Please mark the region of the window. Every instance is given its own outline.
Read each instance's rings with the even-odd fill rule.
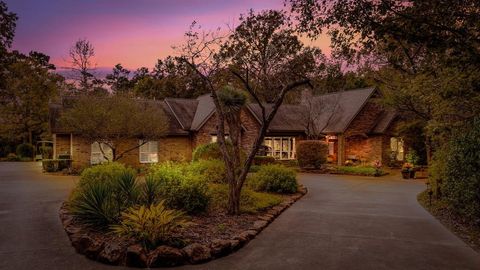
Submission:
[[[211,135],[211,142],[214,143],[218,141],[218,139],[217,135]],[[229,136],[227,135],[225,135],[225,139],[228,140],[229,138]]]
[[[113,159],[113,152],[111,148],[107,145],[103,143],[102,143],[95,142],[91,144],[91,158],[90,160],[91,164],[98,164],[106,162],[114,160]],[[108,160],[104,157],[107,156]],[[102,152],[103,149],[103,154]]]
[[[154,163],[158,162],[158,142],[156,141],[150,141],[140,146],[139,151],[139,157],[140,163]],[[140,145],[144,142],[140,141],[139,143]]]
[[[328,142],[328,154],[332,156],[336,155],[335,154],[335,142],[331,141],[332,142]]]
[[[402,138],[392,137],[390,141],[390,145],[392,153],[398,161],[403,161],[404,159],[404,146]]]
[[[265,137],[264,141],[264,145],[267,146],[266,153],[267,156],[272,156],[279,160],[295,159],[295,137]]]

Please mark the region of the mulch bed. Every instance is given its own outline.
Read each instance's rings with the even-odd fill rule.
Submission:
[[[146,267],[175,266],[185,264],[194,264],[204,262],[227,255],[241,248],[258,234],[279,215],[307,192],[306,188],[302,187],[298,193],[283,196],[284,200],[278,205],[254,214],[243,214],[236,216],[230,216],[221,211],[211,211],[207,214],[191,217],[193,224],[186,229],[173,235],[173,239],[180,240],[160,246],[153,250],[147,250],[135,241],[104,232],[91,230],[78,223],[68,212],[64,205],[60,210],[60,218],[65,230],[77,252],[83,254],[89,258],[108,264],[117,265],[124,265],[136,267]]]
[[[434,199],[432,199],[432,203],[430,204],[429,196],[427,191],[423,191],[425,192],[420,193],[417,198],[419,203],[431,214],[435,217],[445,226],[457,236],[461,239],[476,251],[480,253],[480,227],[472,225],[466,221],[460,216],[449,209],[445,203]]]

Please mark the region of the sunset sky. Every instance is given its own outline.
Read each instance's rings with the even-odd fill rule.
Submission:
[[[59,67],[65,66],[69,47],[79,38],[86,38],[92,42],[96,49],[96,62],[98,67],[112,67],[119,62],[128,68],[133,69],[143,66],[152,67],[158,58],[162,58],[173,53],[171,46],[182,42],[184,33],[192,21],[196,21],[206,29],[213,29],[234,23],[240,13],[245,13],[251,8],[257,11],[265,9],[283,8],[283,0],[240,0],[234,1],[216,0],[51,0],[6,0],[9,10],[15,12],[19,16],[13,48],[22,52],[27,53],[32,50],[43,52],[52,57],[52,62]],[[317,45],[328,54],[328,42],[326,38],[307,43]]]

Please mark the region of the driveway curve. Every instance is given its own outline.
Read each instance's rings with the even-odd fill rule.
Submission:
[[[176,269],[476,269],[480,269],[480,255],[451,233],[417,203],[416,195],[426,187],[422,182],[401,180],[397,177],[384,177],[380,178],[302,174],[299,181],[309,188],[309,193],[285,212],[244,248],[229,256],[205,264],[181,267]],[[76,181],[75,177],[45,175],[40,173],[40,166],[36,163],[0,163],[0,269],[125,269],[118,267],[111,267],[91,261],[75,253],[59,221],[57,211]]]

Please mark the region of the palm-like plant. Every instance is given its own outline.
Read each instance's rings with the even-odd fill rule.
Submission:
[[[152,248],[163,242],[168,241],[171,237],[171,233],[179,228],[183,228],[191,224],[187,219],[183,211],[171,210],[166,208],[163,201],[162,201],[157,204],[146,206],[132,207],[128,209],[121,214],[121,220],[120,224],[111,226],[113,232],[124,236],[131,237],[141,242],[146,248]]]

